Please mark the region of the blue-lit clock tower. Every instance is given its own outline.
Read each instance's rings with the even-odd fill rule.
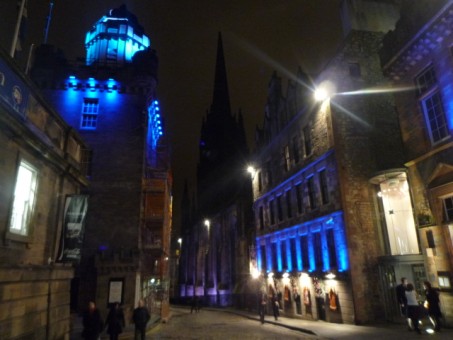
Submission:
[[[78,150],[79,157],[83,159],[90,182],[88,191],[89,205],[80,260],[76,261],[76,273],[72,286],[72,308],[82,310],[90,300],[95,301],[105,316],[108,305],[117,301],[123,304],[127,321],[139,298],[144,298],[149,307],[156,311],[159,307],[164,319],[168,309],[168,302],[159,297],[168,296],[169,281],[167,257],[170,251],[171,207],[171,181],[168,150],[165,140],[163,121],[156,92],[158,61],[156,53],[150,46],[150,41],[136,17],[124,6],[109,10],[85,35],[86,58],[81,62],[68,61],[58,49],[49,45],[43,45],[38,48],[32,74],[33,79],[56,109],[89,146],[89,150]],[[61,262],[72,261],[62,256]],[[73,148],[72,143],[68,143],[67,148]]]

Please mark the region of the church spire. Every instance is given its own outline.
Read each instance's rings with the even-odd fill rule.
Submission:
[[[216,63],[214,85],[213,99],[211,107],[211,113],[215,115],[220,114],[224,114],[231,115],[231,111],[229,97],[227,78],[225,62],[223,47],[222,37],[219,31],[218,35],[217,56]]]

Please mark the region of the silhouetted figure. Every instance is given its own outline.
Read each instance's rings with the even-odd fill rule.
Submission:
[[[442,314],[440,308],[440,303],[439,294],[438,290],[432,287],[430,282],[426,281],[424,283],[426,300],[428,312],[429,317],[434,326],[436,331],[440,331],[441,327],[441,323],[440,318],[441,320]]]
[[[118,302],[115,302],[111,307],[108,315],[106,320],[107,332],[110,336],[110,340],[117,340],[120,333],[122,333],[123,328],[125,324],[124,314]]]
[[[140,298],[138,307],[134,309],[133,316],[133,321],[135,325],[135,340],[145,340],[146,334],[146,328],[147,324],[150,319],[150,315],[146,307],[145,308],[144,300]]]
[[[96,307],[95,303],[91,300],[88,305],[88,309],[84,312],[83,317],[83,325],[82,338],[89,340],[98,340],[99,336],[103,329],[103,322],[99,311]]]
[[[261,324],[264,324],[264,317],[266,312],[267,300],[265,292],[260,294],[259,303],[259,312]]]

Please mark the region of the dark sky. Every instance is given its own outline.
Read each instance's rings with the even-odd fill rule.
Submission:
[[[335,52],[342,37],[340,18],[340,0],[55,0],[52,20],[47,42],[63,49],[68,60],[85,56],[84,45],[85,34],[96,21],[110,9],[125,4],[129,10],[137,16],[159,57],[159,77],[158,94],[162,112],[165,117],[165,132],[171,143],[175,184],[175,228],[179,223],[179,194],[185,178],[189,178],[189,185],[193,190],[198,152],[198,143],[201,121],[211,103],[212,97],[218,31],[222,32],[232,111],[242,110],[250,148],[253,148],[255,125],[261,126],[267,93],[267,86],[274,69],[281,76],[285,87],[288,79],[300,65],[308,74],[316,74]],[[28,41],[38,44],[42,43],[45,19],[49,8],[49,0],[28,0]],[[0,45],[9,51],[16,18],[16,0],[0,0]]]

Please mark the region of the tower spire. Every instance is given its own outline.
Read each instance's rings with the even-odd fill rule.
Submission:
[[[226,114],[231,115],[231,110],[230,106],[228,86],[227,79],[225,61],[223,47],[222,36],[220,31],[218,37],[217,53],[215,73],[214,86],[213,99],[211,107],[211,113],[216,114]]]

